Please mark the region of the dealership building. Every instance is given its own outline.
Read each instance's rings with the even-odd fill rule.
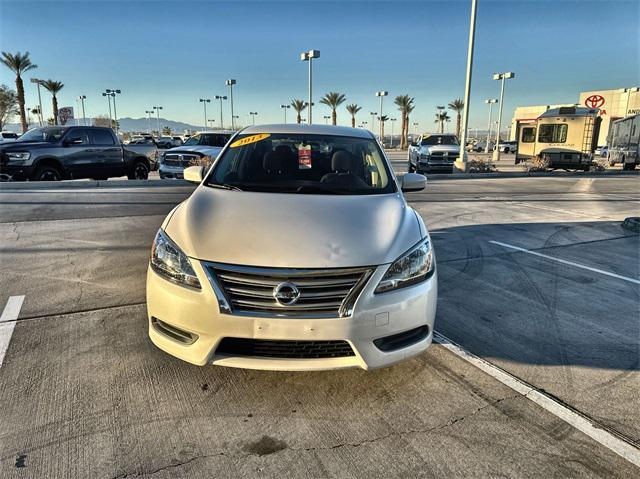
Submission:
[[[550,109],[568,106],[585,106],[589,108],[598,108],[602,122],[597,145],[605,145],[612,122],[629,115],[640,113],[640,87],[630,87],[617,89],[581,92],[578,97],[578,103],[519,107],[515,110],[510,131],[510,140],[517,140],[522,126],[530,123],[534,123],[541,114]]]

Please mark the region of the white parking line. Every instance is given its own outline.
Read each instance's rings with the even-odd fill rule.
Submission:
[[[577,263],[550,256],[540,253],[522,248],[497,241],[490,240],[490,243],[502,246],[508,248],[540,257],[575,267],[598,273],[619,279],[637,284],[640,284],[640,280],[620,275],[599,269],[587,266]]]
[[[434,340],[459,357],[470,363],[508,387],[537,404],[550,413],[566,422],[636,466],[640,466],[640,450],[594,423],[587,417],[556,400],[533,386],[470,352],[438,332],[434,332]]]
[[[25,296],[21,295],[22,296],[11,296],[8,301],[0,317],[0,367],[2,366],[4,358],[10,342],[12,334],[22,306]]]

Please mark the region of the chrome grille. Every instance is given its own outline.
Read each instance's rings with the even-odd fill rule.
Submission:
[[[431,156],[432,159],[435,159],[449,161],[453,162],[459,155],[458,153],[451,152],[447,152],[447,155],[445,156],[444,152],[434,152]]]
[[[163,162],[166,166],[182,167],[186,167],[191,166],[192,162],[195,163],[200,157],[197,155],[192,154],[188,154],[170,153],[165,155]]]
[[[373,271],[371,268],[325,269],[290,269],[245,267],[207,263],[206,267],[218,298],[221,312],[233,314],[263,316],[288,317],[343,317],[350,316],[356,299]],[[284,283],[291,283],[299,292],[299,298],[292,304],[284,304],[275,298],[275,289]]]

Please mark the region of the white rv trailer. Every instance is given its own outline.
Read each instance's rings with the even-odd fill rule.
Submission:
[[[549,168],[558,169],[589,170],[593,159],[601,121],[597,109],[571,106],[551,109],[542,114],[532,123],[524,125],[520,128],[516,159],[516,163],[526,162],[534,158],[546,159],[549,163]]]
[[[640,114],[635,114],[614,122],[608,139],[609,149],[608,156],[609,164],[612,166],[618,163],[622,164],[624,170],[634,170],[636,165],[640,164]]]

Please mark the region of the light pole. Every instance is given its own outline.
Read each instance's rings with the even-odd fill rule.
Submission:
[[[394,147],[393,146],[394,128],[394,124],[397,119],[395,118],[390,118],[391,126],[391,131],[390,148]]]
[[[374,94],[379,97],[380,97],[380,106],[379,110],[380,126],[380,141],[383,142],[383,126],[384,122],[382,121],[383,111],[383,100],[384,96],[388,95],[388,91],[379,91]]]
[[[325,120],[325,124],[328,124],[328,120],[332,117],[325,115],[323,117]]]
[[[215,95],[215,99],[220,100],[220,128],[223,129],[223,106],[222,104],[223,100],[227,100],[227,96]]]
[[[151,114],[155,113],[154,112],[153,110],[145,110],[145,112],[148,116],[148,134],[151,134]]]
[[[209,119],[207,120],[211,125],[211,129],[213,129],[213,124],[215,121],[215,119]]]
[[[40,86],[42,82],[42,80],[34,78],[31,78],[29,82],[37,84],[38,97],[39,103],[39,126],[43,126],[43,122],[42,104]]]
[[[361,123],[361,127],[364,128],[366,128],[366,125],[369,123],[365,121],[362,121]]]
[[[286,125],[287,121],[287,111],[290,107],[290,105],[287,105],[283,104],[279,106],[281,107],[280,108],[284,110],[284,122]]]
[[[313,103],[312,98],[312,59],[320,57],[320,50],[309,50],[308,52],[304,52],[300,54],[301,61],[308,61],[308,124],[311,125],[312,123],[312,107]]]
[[[205,99],[201,98],[200,97],[199,102],[203,103],[204,109],[204,119],[205,121],[204,126],[205,131],[207,127],[207,116],[206,105],[208,102],[209,104],[211,100],[209,99]]]
[[[505,79],[511,79],[515,76],[513,72],[506,72],[504,73],[498,73],[493,75],[493,79],[501,82],[501,86],[499,104],[499,111],[497,128],[495,150],[494,148],[493,158],[495,162],[499,161],[500,155],[499,142],[500,144],[500,132],[502,116],[504,100]]]
[[[485,153],[489,153],[489,146],[491,135],[492,116],[492,112],[493,104],[497,103],[499,101],[496,99],[488,99],[484,101],[486,102],[484,103],[489,104],[490,108],[489,113],[489,117],[488,128],[486,144],[485,149]]]
[[[371,126],[371,131],[374,132],[375,126],[375,124],[376,112],[371,112],[370,110],[371,120],[372,120],[371,122],[372,128]]]
[[[237,115],[233,115],[235,116],[232,116],[233,121],[234,120],[238,120],[240,117]]]
[[[111,110],[111,95],[103,91],[102,96],[107,97],[108,102],[109,114],[109,118],[110,122],[109,127],[112,128],[113,124],[113,120]]]
[[[83,125],[86,126],[86,120],[85,109],[84,100],[87,98],[86,95],[80,95],[78,98],[78,100],[80,100],[82,108],[83,121]]]
[[[116,136],[118,133],[117,113],[116,108],[116,95],[121,93],[121,90],[117,89],[106,89],[104,94],[103,95],[109,96],[113,98],[113,113],[114,119],[113,117],[112,121],[115,125],[115,130]],[[111,117],[111,112],[110,115]]]
[[[255,125],[255,116],[259,113],[257,112],[249,112],[249,116],[250,114],[252,118],[252,125]]]
[[[466,70],[465,91],[461,130],[460,147],[460,154],[458,160],[456,160],[456,169],[463,172],[467,172],[467,164],[466,145],[468,122],[470,98],[472,74],[475,33],[477,5],[477,0],[472,0],[471,5],[470,25],[469,29],[468,50]]]
[[[633,88],[626,88],[622,91],[627,93],[627,98],[626,105],[623,117],[625,117],[629,115],[629,106],[631,94],[632,92],[636,93],[640,91],[640,87],[635,87]]]
[[[158,137],[162,136],[161,135],[160,124],[159,111],[163,109],[163,107],[161,106],[155,106],[151,107],[156,111],[157,119],[157,125]]]
[[[230,80],[226,80],[226,85],[229,86],[230,90],[230,104],[231,110],[232,126],[232,130],[235,130],[234,112],[233,95],[233,86],[237,83],[235,79],[228,79]]]
[[[419,124],[418,122],[414,122],[413,125],[415,128],[415,134],[417,137],[418,133],[418,128]]]

